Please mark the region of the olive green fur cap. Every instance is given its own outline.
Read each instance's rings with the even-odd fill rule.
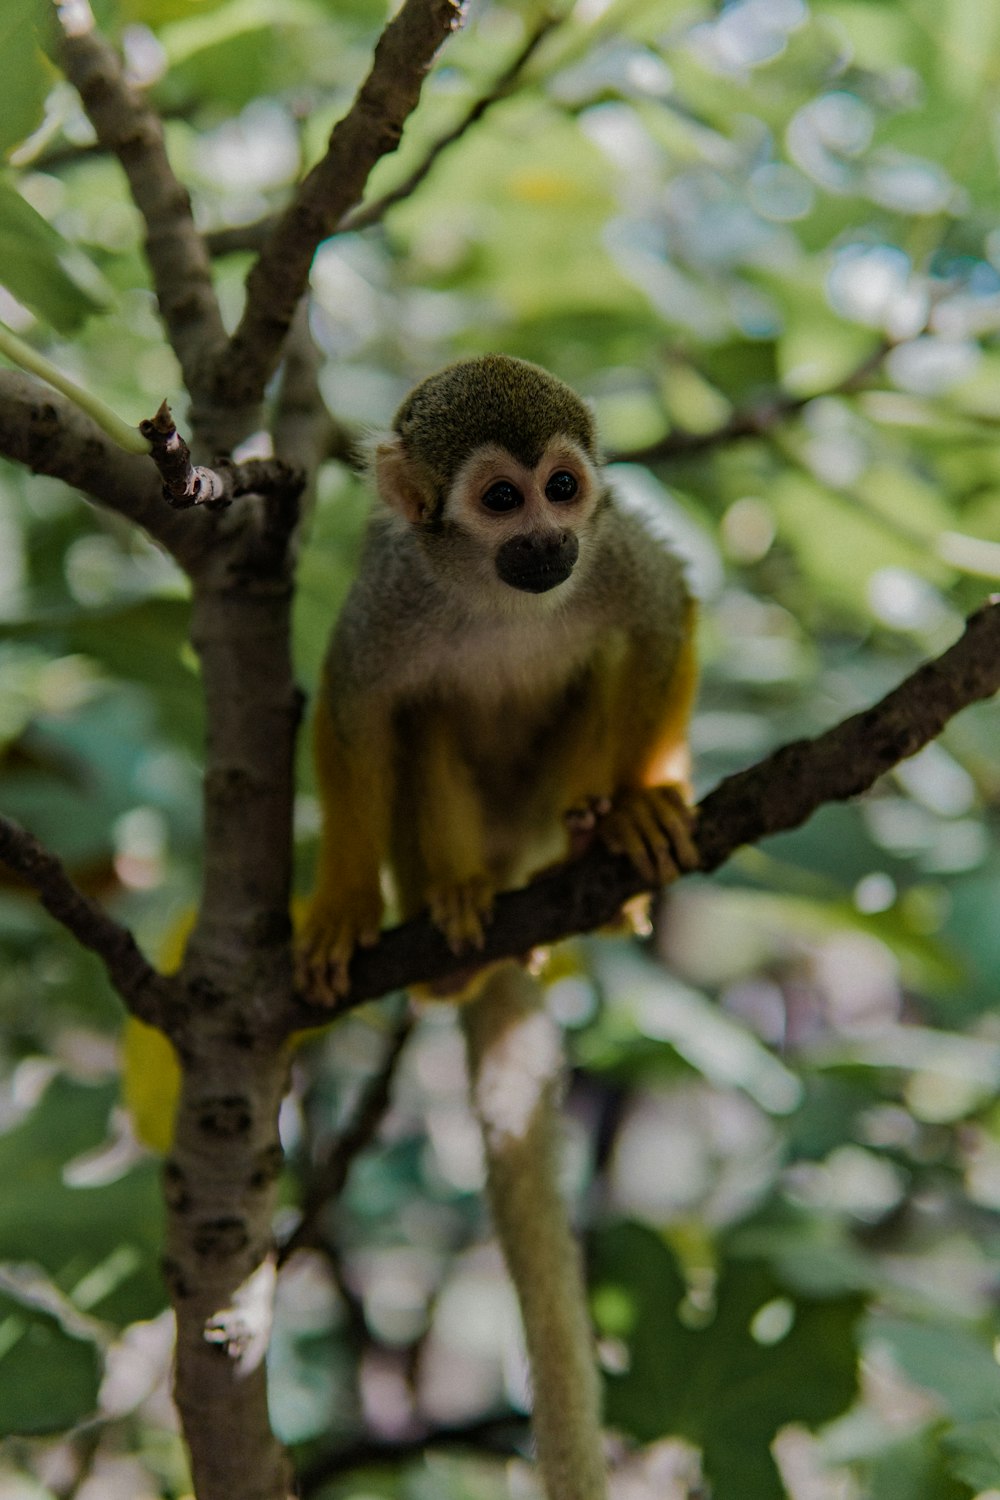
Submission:
[[[550,438],[561,433],[575,440],[592,459],[599,461],[595,424],[587,407],[571,388],[535,364],[505,355],[492,354],[450,365],[417,386],[405,400],[394,417],[393,427],[408,454],[420,461],[439,486],[445,488],[472,451],[485,443],[497,443],[530,468],[537,464]]]

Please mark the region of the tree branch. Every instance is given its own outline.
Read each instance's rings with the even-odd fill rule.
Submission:
[[[126,453],[114,444],[77,406],[34,378],[13,370],[0,370],[0,453],[35,472],[55,477],[84,492],[93,502],[139,525],[183,566],[190,569],[206,542],[206,517],[181,517],[164,504],[156,470],[148,457]]]
[[[300,1494],[308,1496],[356,1470],[387,1465],[395,1466],[408,1460],[422,1457],[429,1448],[471,1449],[510,1455],[523,1452],[529,1440],[527,1417],[511,1412],[476,1419],[464,1424],[428,1429],[412,1437],[390,1441],[361,1439],[333,1453],[316,1458],[298,1476]]]
[[[402,182],[382,195],[348,213],[334,229],[337,234],[361,230],[380,222],[390,208],[411,196],[427,177],[441,155],[461,138],[496,104],[510,96],[528,63],[540,45],[562,18],[544,15],[511,62],[498,77],[488,92],[471,103],[456,124],[430,144],[424,157]],[[247,250],[259,250],[278,222],[277,214],[269,215],[254,222],[211,231],[206,236],[206,243],[212,257]]]
[[[307,476],[306,506],[310,505],[320,465],[330,453],[340,432],[324,403],[319,385],[319,374],[322,358],[310,328],[307,302],[302,302],[297,310],[286,346],[280,382],[274,405],[272,428],[274,452],[280,460],[299,469]]]
[[[163,1027],[177,1002],[172,982],[153,969],[138,947],[131,932],[112,918],[76,886],[62,862],[17,822],[0,815],[0,861],[37,893],[44,908],[86,948],[101,959],[112,983],[132,1013],[148,1024]]]
[[[194,224],[189,194],[175,175],[167,157],[161,118],[126,80],[119,56],[96,30],[92,17],[82,25],[66,23],[62,49],[65,74],[77,89],[100,144],[118,157],[128,180],[133,199],[146,225],[145,249],[164,323],[191,395],[205,388],[214,358],[225,345],[226,336],[212,282],[211,263],[205,245]]]
[[[217,365],[216,400],[249,407],[261,399],[266,382],[275,369],[299,301],[305,290],[314,253],[361,197],[372,168],[380,158],[398,147],[404,124],[418,102],[423,80],[440,46],[460,20],[459,0],[407,0],[387,26],[376,48],[371,69],[347,115],[333,129],[325,156],[307,175],[267,239],[247,281],[247,301],[242,321]]]
[[[354,1161],[371,1143],[388,1106],[398,1063],[414,1026],[414,1017],[405,1014],[393,1032],[380,1066],[363,1087],[350,1120],[336,1138],[308,1184],[304,1199],[302,1218],[294,1233],[282,1247],[278,1264],[284,1263],[297,1249],[316,1243],[318,1221],[325,1206],[340,1196]]]
[[[393,188],[347,215],[337,227],[338,234],[367,228],[380,221],[391,207],[411,196],[427,177],[441,155],[454,144],[496,104],[510,96],[522,73],[542,42],[560,21],[556,16],[544,16],[513,59],[498,77],[489,92],[475,100],[453,127],[432,143],[423,159],[403,181]]]
[[[261,495],[280,512],[287,514],[285,530],[289,535],[298,518],[298,500],[305,483],[304,476],[277,459],[258,459],[240,463],[219,459],[213,467],[193,464],[189,447],[176,428],[169,406],[164,400],[153,418],[140,421],[139,430],[150,443],[152,460],[161,475],[163,499],[175,510],[204,506],[211,510],[225,509],[236,499],[251,494]]]
[[[818,737],[790,743],[747,770],[727,778],[699,804],[695,834],[702,872],[714,871],[739,847],[798,826],[823,804],[856,797],[901,760],[912,755],[939,734],[952,715],[1000,690],[1000,596],[996,596],[968,619],[963,636],[940,657],[926,663],[873,707],[854,715]],[[522,955],[533,949],[609,923],[628,900],[648,888],[627,859],[595,846],[584,857],[499,898],[482,952],[475,955],[476,964]],[[441,980],[469,968],[469,957],[456,958],[428,919],[418,918],[384,933],[377,946],[357,953],[351,967],[352,989],[337,1013],[394,989]],[[316,1022],[319,1008],[299,998],[285,1023],[290,1030]]]
[[[770,397],[735,408],[727,420],[709,431],[698,433],[676,426],[663,438],[644,447],[615,453],[611,456],[615,462],[646,464],[683,460],[744,439],[764,437],[782,422],[797,414],[813,401],[822,397],[852,394],[861,389],[880,368],[894,344],[884,338],[859,364],[844,377],[825,390],[802,396],[780,391]]]

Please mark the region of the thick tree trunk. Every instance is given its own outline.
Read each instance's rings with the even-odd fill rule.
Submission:
[[[271,1220],[281,1159],[277,1117],[287,1075],[287,1051],[272,1022],[288,1003],[293,976],[288,913],[294,742],[299,710],[289,655],[289,589],[283,578],[233,587],[198,585],[191,632],[203,666],[207,714],[203,901],[181,976],[191,1004],[173,1037],[184,1062],[184,1080],[173,1149],[165,1167],[168,1226],[165,1269],[178,1324],[176,1389],[198,1500],[282,1500],[291,1494],[290,1466],[268,1422],[265,1366],[275,1275]]]

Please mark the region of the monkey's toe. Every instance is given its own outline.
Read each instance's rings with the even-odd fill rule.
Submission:
[[[492,884],[485,875],[478,875],[461,882],[438,883],[429,887],[426,894],[432,920],[445,937],[449,947],[455,955],[482,949],[485,939],[485,927],[491,918],[494,893]]]
[[[629,790],[617,798],[611,812],[600,822],[598,834],[612,852],[626,854],[641,876],[651,884],[668,884],[683,871],[696,868],[700,860],[692,836],[693,818],[690,810],[678,788],[669,786]]]
[[[381,896],[366,892],[356,892],[340,907],[314,907],[307,917],[296,957],[296,978],[307,999],[324,1006],[333,1007],[348,993],[350,987],[349,970],[355,948],[373,946],[378,940],[382,910]]]

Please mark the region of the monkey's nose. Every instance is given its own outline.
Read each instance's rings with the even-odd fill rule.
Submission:
[[[511,538],[497,550],[495,565],[498,576],[509,585],[524,591],[535,593],[545,592],[565,581],[570,575],[577,560],[579,548],[574,532],[564,531],[557,533],[522,533]]]

